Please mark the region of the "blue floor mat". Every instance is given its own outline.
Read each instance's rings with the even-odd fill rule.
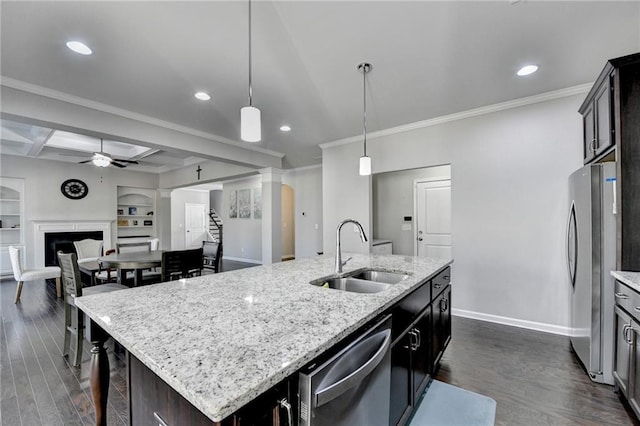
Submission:
[[[418,406],[408,424],[412,426],[493,426],[495,422],[496,401],[491,398],[434,380],[424,394]]]

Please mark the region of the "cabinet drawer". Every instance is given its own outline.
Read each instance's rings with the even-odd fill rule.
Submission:
[[[615,302],[634,317],[637,319],[640,318],[640,294],[634,290],[618,281],[616,281],[615,286]]]
[[[450,283],[450,275],[451,271],[450,267],[448,267],[433,278],[431,282],[432,292],[431,290],[432,298],[437,297]]]

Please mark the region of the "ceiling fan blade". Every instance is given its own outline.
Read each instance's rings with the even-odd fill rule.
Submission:
[[[78,164],[88,163],[94,161],[91,159],[87,159],[89,160],[86,160],[78,162]]]
[[[125,168],[126,166],[127,165],[120,164],[114,161],[111,161],[111,165],[121,168]]]
[[[138,161],[132,160],[121,159],[117,158],[114,158],[111,160],[115,161],[127,163],[134,164],[139,164]]]

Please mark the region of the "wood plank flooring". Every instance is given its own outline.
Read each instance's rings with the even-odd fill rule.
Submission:
[[[453,338],[443,358],[437,379],[494,398],[497,402],[496,425],[640,425],[609,386],[591,383],[569,347],[569,338],[461,318],[453,317]],[[71,367],[62,355],[64,303],[55,297],[55,284],[42,281],[25,283],[20,305],[13,304],[16,283],[12,280],[1,280],[0,288],[0,425],[90,425],[94,423],[94,411],[88,379],[89,343],[85,341],[82,366],[78,369]],[[123,355],[114,354],[110,343],[111,385],[109,393],[108,425],[127,425],[128,414],[125,364]]]
[[[436,379],[492,398],[497,401],[496,425],[639,425],[631,410],[623,405],[611,386],[592,383],[571,349],[568,337],[555,335],[462,318],[453,317],[452,342],[445,352]]]

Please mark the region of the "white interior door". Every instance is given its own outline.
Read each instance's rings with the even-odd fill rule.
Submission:
[[[205,205],[201,204],[185,203],[185,249],[202,247],[202,241],[207,240],[206,235],[206,224]]]
[[[416,255],[420,257],[452,258],[451,213],[451,180],[434,181],[416,182],[415,187],[416,218],[415,235],[416,242],[415,249]]]

